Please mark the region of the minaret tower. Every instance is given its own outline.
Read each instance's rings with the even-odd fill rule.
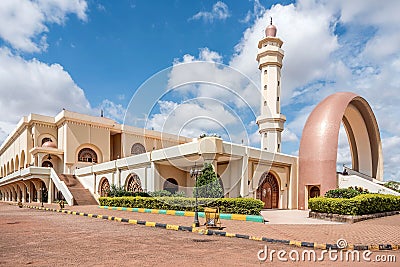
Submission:
[[[261,105],[261,115],[257,118],[257,122],[261,136],[261,149],[271,152],[280,152],[281,148],[281,134],[284,128],[285,116],[281,114],[280,105],[281,77],[282,60],[284,56],[284,52],[281,48],[283,41],[276,37],[277,28],[272,23],[272,17],[271,22],[266,29],[265,32],[266,37],[259,41],[257,59],[261,73],[261,90],[262,94]]]

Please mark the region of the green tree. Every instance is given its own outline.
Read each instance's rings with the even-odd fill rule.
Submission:
[[[205,163],[201,174],[197,179],[197,183],[195,185],[194,192],[194,196],[196,196],[202,198],[219,198],[223,197],[223,189],[219,180],[211,164],[207,163]]]

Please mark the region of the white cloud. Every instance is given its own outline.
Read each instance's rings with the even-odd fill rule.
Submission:
[[[122,121],[124,110],[122,106],[105,99],[98,108],[92,108],[83,91],[74,81],[67,71],[59,64],[47,64],[34,58],[29,60],[20,55],[20,52],[40,52],[47,49],[46,33],[48,32],[47,24],[52,23],[63,25],[69,14],[75,14],[81,21],[86,21],[87,2],[82,0],[0,0],[0,37],[9,44],[10,48],[0,46],[0,114],[4,114],[0,118],[0,141],[2,142],[15,127],[21,117],[33,113],[53,116],[64,108],[72,111],[100,115],[100,109],[104,109],[108,117]]]
[[[287,126],[282,133],[282,142],[295,142],[299,141],[299,139],[296,134],[291,131]]]
[[[199,12],[191,17],[190,20],[198,20],[203,19],[204,22],[212,22],[215,20],[224,20],[231,16],[230,15],[230,14],[228,6],[223,2],[222,1],[218,1],[213,5],[212,9],[213,10],[209,12],[203,11]]]
[[[399,169],[400,155],[399,153],[400,149],[400,136],[391,136],[393,137],[384,138],[382,139],[382,143],[384,155],[384,174],[385,180],[395,180],[400,181],[400,167]]]
[[[32,1],[28,0],[0,0],[0,37],[8,43],[15,49],[25,52],[38,52],[46,50],[47,46],[46,37],[45,33],[49,31],[46,24],[53,23],[62,25],[67,18],[67,14],[75,14],[81,21],[86,21],[87,4],[85,0],[36,0]]]
[[[47,115],[54,115],[63,108],[85,113],[90,113],[91,109],[90,105],[82,89],[74,82],[69,74],[65,71],[61,65],[57,64],[48,65],[35,59],[30,60],[26,60],[21,57],[14,54],[7,48],[0,48],[0,96],[0,111],[2,123],[10,123],[15,125],[21,117],[30,113],[37,113]]]
[[[98,111],[100,110],[100,112],[95,112],[100,115],[102,110],[103,111],[103,115],[108,118],[110,118],[120,123],[122,123],[123,120],[125,115],[126,110],[121,104],[117,104],[113,102],[108,99],[104,99],[97,109],[94,110]]]
[[[186,102],[180,103],[169,101],[159,101],[157,105],[160,111],[159,113],[149,115],[149,119],[147,123],[147,128],[157,130],[163,132],[172,133],[190,137],[197,137],[203,133],[212,133],[225,134],[228,138],[234,131],[229,131],[230,125],[236,125],[237,119],[234,114],[225,109],[222,105],[218,105],[215,100],[209,99],[195,99]]]
[[[263,15],[264,15],[266,9],[265,8],[259,1],[260,0],[254,0],[253,9],[252,11],[249,10],[246,14],[246,15],[243,19],[239,20],[239,22],[244,23],[248,23],[252,21],[254,19],[258,18]]]

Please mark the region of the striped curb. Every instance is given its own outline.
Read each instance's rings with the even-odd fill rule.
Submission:
[[[197,233],[203,235],[212,235],[230,237],[259,241],[270,243],[276,243],[306,248],[320,249],[322,250],[331,249],[340,250],[337,244],[306,242],[291,240],[274,239],[265,237],[258,237],[242,234],[237,234],[214,230],[197,228],[197,227],[175,225],[162,223],[150,222],[147,221],[130,219],[111,216],[77,212],[68,210],[63,210],[23,205],[23,207],[39,210],[50,211],[81,216],[120,222],[131,224],[142,225],[150,227],[155,227],[170,230],[190,232]],[[346,248],[348,250],[357,250],[361,251],[364,250],[377,251],[400,250],[400,244],[390,244],[368,245],[358,245],[348,244]]]
[[[165,210],[152,209],[140,208],[135,208],[119,207],[99,206],[99,208],[111,210],[128,211],[143,213],[162,214],[172,215],[179,216],[183,216],[194,217],[195,212],[191,211],[187,211]],[[220,219],[229,220],[233,220],[248,221],[264,223],[264,219],[262,216],[254,215],[231,214],[220,213]],[[206,213],[202,212],[198,212],[198,216],[202,218],[204,218]]]

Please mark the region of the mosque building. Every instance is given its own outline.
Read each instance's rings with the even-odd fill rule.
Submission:
[[[383,163],[381,141],[377,122],[372,110],[365,99],[352,93],[336,93],[323,100],[310,115],[306,123],[300,144],[299,157],[281,153],[281,136],[286,118],[281,112],[281,71],[284,54],[282,49],[283,41],[276,36],[277,28],[270,22],[265,31],[265,37],[259,41],[257,59],[260,68],[262,94],[260,116],[256,119],[261,137],[261,149],[228,142],[216,137],[190,138],[119,124],[109,118],[91,116],[63,110],[54,117],[35,114],[24,116],[0,147],[0,196],[2,201],[41,202],[51,203],[63,197],[70,205],[96,204],[99,197],[106,195],[111,185],[121,186],[130,191],[144,191],[151,192],[164,189],[173,192],[182,191],[190,197],[196,181],[190,176],[190,170],[209,162],[222,181],[225,197],[239,197],[256,198],[262,200],[266,209],[307,209],[307,199],[322,194],[333,188],[358,185],[375,192],[396,193],[380,185],[383,178]],[[339,127],[342,122],[346,130],[352,156],[352,168],[347,170],[349,175],[342,175],[336,172],[336,163]]]

